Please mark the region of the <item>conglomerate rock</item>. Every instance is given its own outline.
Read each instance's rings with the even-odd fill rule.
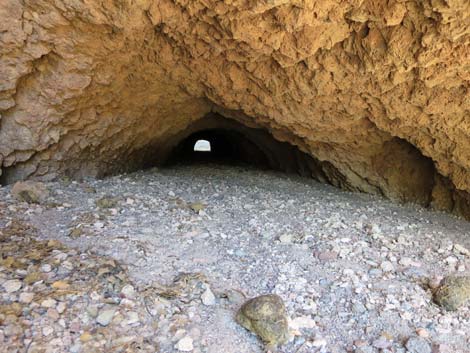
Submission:
[[[267,129],[277,140],[289,142],[315,158],[329,182],[348,189],[380,193],[390,197],[469,215],[470,167],[470,93],[470,3],[465,0],[376,1],[362,0],[315,1],[311,0],[105,0],[101,1],[81,0],[4,0],[0,4],[0,166],[2,183],[33,177],[49,179],[65,174],[70,176],[103,175],[138,168],[155,158],[170,140],[212,111],[248,126]]]

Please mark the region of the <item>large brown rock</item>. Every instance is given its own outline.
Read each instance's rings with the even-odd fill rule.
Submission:
[[[2,0],[0,4],[0,164],[2,183],[32,177],[48,179],[64,173],[73,176],[107,174],[141,167],[173,138],[211,111],[250,126],[266,128],[280,141],[289,141],[318,160],[325,178],[333,184],[350,189],[384,194],[390,197],[468,214],[470,183],[470,3],[466,0],[438,1],[431,0],[391,1],[235,0],[231,1],[201,0],[107,0],[101,1],[73,0]]]

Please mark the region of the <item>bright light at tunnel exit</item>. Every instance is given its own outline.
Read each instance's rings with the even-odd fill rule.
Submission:
[[[211,146],[209,141],[205,140],[199,140],[195,143],[194,147],[194,151],[199,152],[210,152],[211,150]]]

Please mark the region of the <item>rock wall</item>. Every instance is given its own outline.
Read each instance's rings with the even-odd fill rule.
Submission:
[[[288,141],[321,162],[323,170],[333,184],[354,190],[381,193],[387,196],[469,215],[470,169],[470,3],[466,0],[378,0],[321,1],[307,0],[101,0],[1,0],[0,8],[0,162],[2,183],[33,177],[46,179],[65,174],[77,177],[84,175],[103,175],[137,168],[145,164],[149,151],[213,111],[247,125],[265,128],[281,141]]]

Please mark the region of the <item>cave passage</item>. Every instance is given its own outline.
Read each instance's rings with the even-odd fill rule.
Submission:
[[[221,129],[211,129],[194,133],[182,141],[174,150],[168,162],[169,164],[180,163],[188,164],[195,163],[239,164],[245,164],[254,165],[263,168],[269,168],[269,160],[266,154],[259,147],[240,132]],[[201,141],[207,141],[211,149],[205,150],[195,145]]]
[[[265,170],[270,169],[320,179],[318,173],[322,172],[316,160],[296,147],[288,143],[277,140],[265,129],[257,127],[249,127],[235,120],[226,118],[218,114],[211,114],[197,121],[175,136],[173,136],[165,142],[157,152],[158,158],[157,165],[168,166],[179,164],[218,164],[252,166]]]

